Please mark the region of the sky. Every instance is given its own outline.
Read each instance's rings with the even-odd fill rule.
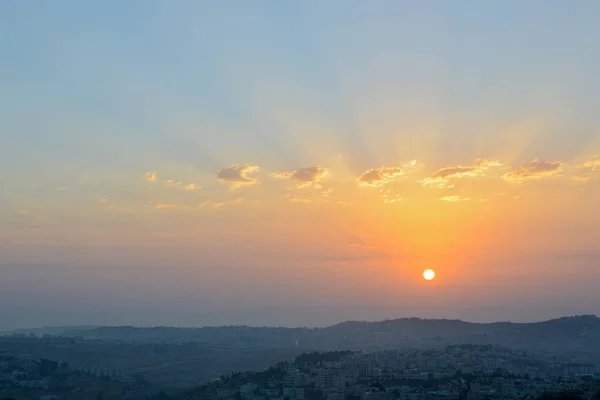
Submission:
[[[372,320],[410,316],[488,321],[536,321],[559,316],[600,312],[600,294],[595,284],[600,278],[600,80],[599,1],[328,1],[276,2],[119,1],[87,2],[63,0],[53,2],[3,1],[0,10],[0,329],[75,324],[206,326],[226,324],[320,326],[347,320]],[[437,272],[434,281],[424,282],[421,272],[429,267]]]

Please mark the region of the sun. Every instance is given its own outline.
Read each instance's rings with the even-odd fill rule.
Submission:
[[[434,279],[435,277],[435,273],[433,270],[429,269],[428,269],[424,271],[423,274],[424,279],[430,281]]]

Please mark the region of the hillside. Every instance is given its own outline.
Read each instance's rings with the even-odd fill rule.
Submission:
[[[283,328],[236,326],[193,328],[154,327],[150,328],[128,327],[105,327],[90,329],[71,329],[56,333],[55,335],[91,339],[128,341],[139,343],[159,342],[164,343],[177,343],[194,342],[209,346],[213,345],[222,348],[288,348],[301,347],[306,349],[325,350],[343,349],[364,350],[404,347],[433,347],[464,343],[483,344],[499,344],[515,348],[528,348],[540,350],[570,350],[585,349],[589,351],[600,351],[600,319],[593,315],[582,315],[532,323],[497,322],[493,323],[474,323],[457,320],[406,318],[374,322],[349,321],[323,328]]]
[[[231,371],[260,370],[281,361],[289,361],[303,352],[333,350],[372,351],[397,348],[441,348],[453,344],[500,345],[510,348],[550,353],[598,363],[600,359],[600,319],[591,315],[560,318],[536,323],[520,323],[502,322],[481,324],[455,320],[434,320],[407,318],[374,322],[349,321],[323,328],[280,328],[237,326],[194,328],[157,327],[151,328],[129,327],[88,327],[59,330],[45,329],[44,334],[53,331],[54,335],[38,338],[22,334],[0,337],[0,350],[8,350],[15,354],[28,353],[38,358],[48,358],[72,364],[125,370],[129,373],[140,374],[152,382],[177,386],[185,386],[215,378]]]

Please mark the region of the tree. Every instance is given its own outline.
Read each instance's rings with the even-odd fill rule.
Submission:
[[[58,362],[46,359],[41,359],[40,361],[39,370],[39,374],[44,377],[48,377],[52,375],[57,369],[59,365]]]

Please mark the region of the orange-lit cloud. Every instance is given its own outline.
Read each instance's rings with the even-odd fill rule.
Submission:
[[[183,188],[186,190],[191,190],[189,191],[197,190],[201,189],[201,186],[195,183],[184,184],[181,180],[177,180],[169,179],[165,181],[164,182],[164,183],[170,186],[178,187]]]
[[[321,196],[324,197],[329,197],[333,192],[334,191],[333,188],[329,188],[327,189],[326,189],[321,192]]]
[[[198,207],[205,207],[220,208],[227,205],[232,204],[237,204],[242,202],[243,201],[243,197],[237,197],[235,200],[227,202],[223,201],[206,201],[202,203],[199,204]]]
[[[218,208],[222,207],[226,204],[225,202],[213,201],[207,201],[202,203],[201,204],[200,202],[199,207],[205,207],[205,206],[209,207]]]
[[[484,175],[485,171],[491,167],[501,166],[502,165],[499,161],[495,161],[483,159],[478,159],[473,166],[459,166],[445,167],[438,170],[428,177],[427,177],[419,182],[426,186],[433,186],[442,188],[449,187],[448,180],[453,178],[472,177],[480,176]]]
[[[289,172],[275,173],[271,176],[278,179],[286,179],[297,182],[297,187],[304,187],[309,186],[314,183],[319,181],[328,174],[328,170],[320,166],[314,166],[300,169]]]
[[[582,170],[583,174],[574,177],[575,180],[579,182],[588,182],[595,179],[600,177],[600,156],[598,153],[590,160],[583,163],[574,167],[578,170]]]
[[[112,203],[107,199],[103,198],[98,200],[98,203],[102,205],[105,209],[114,211],[122,213],[133,213],[137,212],[137,210],[133,208],[128,208],[120,207]]]
[[[247,176],[260,170],[259,166],[240,164],[235,164],[225,168],[224,168],[216,172],[216,176],[218,180],[225,183],[230,185],[232,189],[234,189],[244,185],[250,185],[259,183],[260,181],[257,179]]]
[[[287,193],[283,196],[290,202],[305,203],[328,201],[331,197],[334,191],[334,188],[324,188],[320,185],[312,185],[312,186],[310,191],[303,190],[287,189]]]
[[[392,193],[391,189],[387,189],[389,190],[381,190],[381,196],[383,199],[384,203],[389,204],[394,204],[399,203],[404,201],[404,198],[400,196],[400,195],[396,193]]]
[[[385,167],[368,169],[359,176],[356,179],[358,183],[364,186],[382,186],[391,181],[406,174],[408,171],[413,170],[419,167],[419,165],[416,160],[413,160],[399,167]]]
[[[155,209],[173,209],[180,208],[182,207],[175,204],[165,203],[157,201],[152,201],[151,204]]]
[[[296,195],[292,194],[286,194],[286,199],[291,202],[302,203],[312,203],[314,200],[311,198],[304,197],[300,197]]]
[[[581,164],[574,165],[573,169],[579,174],[573,177],[575,181],[583,183],[591,181],[595,179],[600,178],[600,154],[596,154],[592,159]]]
[[[527,180],[545,178],[554,176],[562,171],[562,163],[558,161],[546,161],[535,159],[533,161],[519,168],[513,170],[503,175],[501,179],[514,183],[520,183]]]
[[[361,185],[372,186],[381,186],[392,180],[405,174],[404,169],[397,167],[383,167],[381,168],[376,168],[370,169],[366,171],[357,178],[357,180]]]
[[[152,171],[151,172],[147,172],[144,176],[146,180],[152,182],[156,182],[157,178],[157,176],[156,172]]]
[[[463,197],[456,195],[451,195],[449,196],[444,196],[439,199],[442,201],[453,202],[464,201],[468,201],[471,199],[467,197]]]
[[[594,171],[600,169],[600,154],[596,154],[593,159],[584,163],[583,166],[584,168],[588,168],[593,170]]]
[[[347,247],[355,251],[366,252],[371,254],[371,256],[378,257],[396,257],[401,256],[401,249],[394,246],[390,244],[385,244],[377,245],[368,242],[362,238],[358,236],[351,233],[347,233],[347,238],[350,243],[348,243]]]

